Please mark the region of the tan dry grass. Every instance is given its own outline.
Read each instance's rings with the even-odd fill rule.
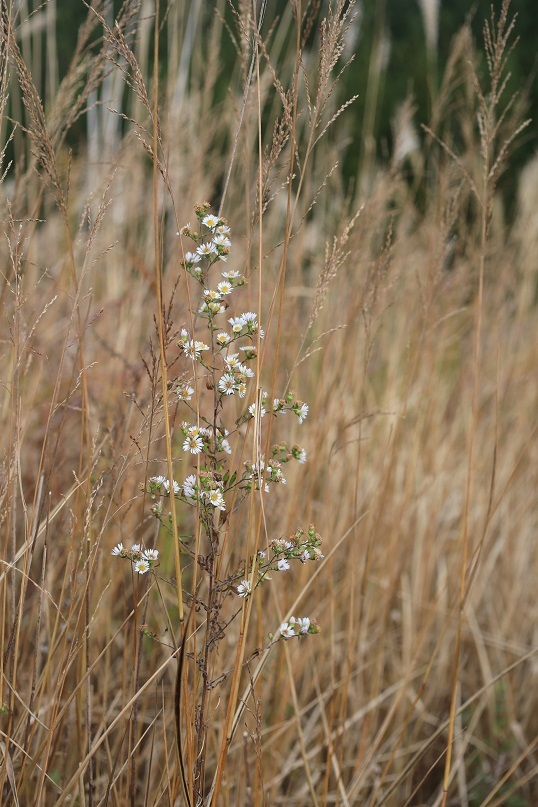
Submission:
[[[536,580],[537,477],[535,268],[529,244],[531,228],[505,227],[497,215],[482,245],[480,225],[462,169],[478,186],[482,165],[473,109],[463,107],[460,166],[434,143],[423,150],[428,179],[424,213],[401,174],[381,168],[344,244],[342,236],[352,216],[334,172],[308,215],[311,202],[334,164],[344,130],[342,117],[312,153],[304,84],[298,83],[297,211],[289,244],[281,323],[277,330],[278,276],[287,226],[285,186],[263,214],[263,273],[258,270],[255,95],[248,102],[224,209],[235,233],[233,261],[249,275],[252,309],[261,283],[263,324],[277,301],[268,336],[264,375],[292,385],[312,407],[298,439],[308,447],[308,466],[266,502],[267,535],[273,538],[312,520],[324,538],[325,562],[314,571],[306,567],[277,582],[253,608],[247,654],[266,640],[301,592],[295,612],[314,615],[322,625],[322,635],[272,649],[232,741],[219,804],[441,804],[448,737],[453,736],[447,804],[533,804],[537,797]],[[174,589],[132,577],[109,553],[118,540],[154,542],[157,530],[139,485],[167,467],[155,330],[156,299],[150,165],[140,137],[152,148],[150,110],[129,96],[127,111],[146,131],[131,124],[104,163],[88,165],[83,151],[69,163],[62,144],[69,110],[62,95],[46,119],[55,129],[47,155],[54,192],[23,163],[16,183],[3,197],[2,376],[2,680],[2,800],[22,804],[181,804],[173,716],[175,669],[165,605],[177,632]],[[212,194],[224,176],[223,137],[231,145],[241,102],[241,84],[230,80],[230,98],[215,109],[211,99],[218,61],[199,64],[180,105],[161,108],[163,155],[178,222],[190,221],[192,204]],[[175,211],[161,188],[164,300],[169,299],[179,271]],[[218,758],[230,678],[214,695],[208,746],[208,790]],[[292,113],[286,113],[282,152],[274,151],[272,194],[286,179]],[[171,334],[188,320],[184,277],[174,296]],[[240,558],[246,515],[238,516],[226,552],[231,567]],[[218,648],[221,671],[233,668],[237,635],[233,627]],[[294,53],[277,58],[280,82],[293,95]],[[263,60],[260,84],[267,108],[280,108]],[[319,316],[308,331],[319,277],[328,279]],[[173,577],[173,551],[161,535],[162,576]],[[451,148],[449,120],[435,110],[435,130]],[[128,2],[123,24],[128,37],[137,7]],[[188,31],[178,5],[167,24]],[[147,64],[142,37],[134,47],[140,65]],[[467,562],[461,603],[462,554],[466,535]],[[145,622],[163,643],[139,636]],[[330,262],[333,235],[344,258]],[[475,353],[478,311],[481,320],[479,361]],[[215,43],[223,34],[217,16],[212,23]],[[200,28],[191,46],[200,61]],[[178,510],[180,534],[191,525]],[[469,73],[464,98],[474,97]],[[454,108],[453,86],[443,108]],[[492,186],[491,207],[502,205]],[[483,258],[483,294],[477,298]],[[453,685],[458,635],[457,687]],[[57,210],[58,186],[66,199]]]

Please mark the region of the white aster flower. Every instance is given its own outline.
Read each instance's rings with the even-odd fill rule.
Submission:
[[[223,332],[222,332],[217,335],[216,340],[219,345],[224,346],[228,345],[231,340],[231,338],[227,333]]]
[[[232,331],[235,335],[240,334],[246,323],[246,321],[241,317],[231,317],[228,321],[232,326]]]
[[[159,551],[155,549],[146,549],[143,553],[143,558],[144,558],[149,561],[155,561],[158,559]]]
[[[220,224],[215,231],[219,234],[229,234],[231,230],[229,226],[224,224]]]
[[[196,496],[195,488],[196,482],[196,476],[193,474],[186,478],[183,484],[183,493],[186,498],[190,499],[194,499]]]
[[[226,395],[233,395],[235,391],[236,385],[235,379],[233,375],[229,373],[225,373],[221,378],[218,384],[218,389]]]
[[[211,256],[217,254],[217,247],[212,243],[204,243],[197,247],[196,252],[201,256]]]
[[[202,219],[202,223],[209,229],[214,229],[218,227],[220,223],[220,219],[212,214],[208,214]]]
[[[222,276],[227,279],[230,280],[237,278],[241,275],[240,274],[237,270],[230,270],[228,271],[222,272]]]
[[[200,453],[203,448],[203,439],[199,436],[193,433],[194,434],[188,434],[185,439],[183,445],[183,451],[191,453],[195,455]]]
[[[299,634],[307,634],[311,623],[310,619],[307,617],[300,618],[290,617],[290,623],[295,624],[299,629]]]
[[[168,479],[165,479],[162,483],[167,493],[171,492],[170,491],[170,483]],[[180,492],[179,484],[174,480],[172,484],[173,490],[175,494]]]
[[[250,368],[249,369],[246,365],[239,363],[237,365],[237,369],[239,373],[243,374],[245,377],[249,378],[253,378],[255,375],[254,371]]]
[[[250,581],[245,579],[237,587],[237,592],[240,597],[246,598],[251,592],[251,585]]]
[[[213,237],[213,243],[218,247],[223,247],[227,248],[231,247],[231,242],[229,238],[228,238],[226,234],[218,234]]]
[[[232,451],[229,441],[225,438],[224,438],[221,443],[221,450],[230,455],[231,455]]]
[[[212,289],[205,289],[204,292],[204,297],[209,300],[212,301],[220,300],[221,296],[220,292]]]
[[[198,341],[187,340],[187,341],[181,343],[182,348],[187,357],[192,359],[199,360],[200,358],[201,351],[209,350],[209,346],[202,342]]]
[[[294,630],[293,625],[286,623],[288,622],[283,622],[280,626],[280,635],[285,639],[293,638],[296,635]]]
[[[272,545],[276,551],[280,552],[286,550],[290,550],[294,547],[294,543],[281,537],[272,541]]]
[[[199,262],[201,260],[200,255],[192,252],[187,252],[185,255],[185,261],[190,264],[194,264]]]
[[[251,417],[255,417],[257,413],[257,406],[256,402],[253,402],[248,408],[248,412],[250,413]],[[266,409],[262,406],[260,410],[260,417],[263,417],[266,413]]]
[[[160,475],[159,476],[155,476],[150,478],[150,483],[161,486],[166,482],[166,478],[164,476]]]
[[[178,399],[186,402],[191,400],[194,393],[194,389],[188,385],[177,390],[177,395]]]
[[[217,288],[220,293],[221,294],[226,295],[230,294],[233,290],[233,286],[227,281],[222,281],[217,284]]]
[[[257,314],[256,314],[252,312],[246,312],[241,315],[241,318],[247,323],[252,323],[257,322]]]
[[[147,559],[141,558],[135,562],[134,567],[135,571],[139,574],[144,574],[150,570],[150,564]]]
[[[240,398],[244,398],[246,394],[247,389],[246,384],[245,382],[240,382],[237,386],[238,393]]]
[[[298,422],[300,426],[306,418],[308,414],[309,408],[307,404],[303,403],[299,405],[298,404],[296,409],[294,409],[295,413],[298,417]]]
[[[206,494],[209,501],[214,507],[222,511],[225,511],[226,507],[221,491],[217,489],[213,489]]]
[[[282,474],[281,468],[277,467],[272,469],[272,470],[268,468],[268,470],[271,474],[271,481],[285,485],[287,484],[287,480]]]
[[[277,564],[279,572],[280,571],[285,571],[290,569],[290,565],[287,559],[286,558],[283,558],[279,559]]]
[[[113,556],[117,556],[121,555],[124,551],[124,548],[123,543],[119,542],[113,549],[111,553]]]
[[[310,558],[309,552],[306,550],[304,550],[300,557],[300,559],[303,564],[307,562]]]
[[[133,544],[130,551],[132,552],[130,553],[139,553],[141,549],[141,545],[137,543],[138,544]]]
[[[300,464],[302,464],[306,463],[307,456],[306,452],[307,451],[303,448],[300,453],[299,457],[297,459]]]
[[[225,359],[225,362],[228,368],[232,369],[240,367],[240,363],[238,359],[239,355],[238,353],[228,355]]]

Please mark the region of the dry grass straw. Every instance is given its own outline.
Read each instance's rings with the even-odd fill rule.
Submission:
[[[378,166],[367,196],[351,210],[334,167],[349,133],[334,78],[342,66],[342,45],[353,11],[335,2],[323,24],[318,3],[287,8],[283,20],[257,20],[246,2],[229,15],[222,1],[211,14],[197,4],[172,3],[161,9],[161,33],[169,43],[167,86],[151,71],[152,4],[127,0],[113,24],[110,2],[93,3],[68,75],[45,107],[21,46],[30,20],[8,3],[2,6],[2,146],[16,135],[16,165],[2,167],[1,535],[0,800],[6,804],[152,805],[194,803],[196,703],[187,652],[179,715],[174,712],[177,658],[182,652],[182,589],[165,584],[182,578],[187,600],[196,567],[156,526],[141,486],[155,473],[184,473],[178,435],[182,415],[164,394],[178,367],[175,336],[190,321],[188,285],[175,232],[200,200],[217,197],[230,171],[223,211],[236,235],[232,263],[251,279],[245,295],[268,328],[261,371],[267,389],[295,388],[311,409],[300,436],[308,449],[309,463],[259,507],[236,516],[221,561],[233,569],[246,550],[312,521],[325,540],[323,564],[281,577],[251,600],[240,624],[229,627],[214,663],[224,681],[209,694],[203,804],[532,805],[538,798],[536,643],[537,509],[536,240],[528,185],[515,226],[504,224],[498,184],[513,139],[521,129],[519,103],[505,77],[512,32],[507,2],[486,30],[487,73],[479,73],[468,28],[457,38],[423,152],[414,156],[415,183],[407,182],[401,165]],[[142,579],[109,555],[114,543],[136,541],[161,549],[159,577]],[[323,626],[321,635],[262,651],[283,617],[307,612]],[[69,131],[90,102],[93,106],[94,164],[81,143],[69,154]],[[218,100],[220,47],[230,28],[238,57],[223,100]],[[111,114],[102,87],[105,79],[125,82],[121,109]],[[179,719],[188,795],[182,793],[175,727]],[[183,536],[196,527],[179,507],[173,529]],[[311,28],[323,50],[319,66],[307,35]],[[122,131],[106,121],[119,112]]]

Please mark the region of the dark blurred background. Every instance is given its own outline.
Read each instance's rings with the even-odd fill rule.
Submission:
[[[466,22],[470,25],[481,75],[487,87],[487,68],[483,44],[484,21],[501,13],[501,0],[478,0],[470,6],[468,0],[358,0],[354,8],[354,18],[346,35],[346,46],[338,67],[352,59],[335,91],[338,105],[355,94],[358,98],[345,113],[347,140],[343,141],[341,166],[344,181],[352,193],[357,178],[394,154],[396,122],[399,110],[406,109],[409,136],[416,138],[418,147],[425,136],[420,124],[430,122],[456,35]],[[75,47],[79,28],[89,12],[84,0],[60,0],[43,5],[39,0],[20,0],[20,16],[32,20],[32,72],[46,105],[69,67]],[[536,0],[518,0],[510,5],[509,18],[517,17],[513,39],[520,38],[508,57],[508,68],[511,73],[505,100],[516,92],[524,103],[522,112],[530,118],[538,104],[537,66],[538,20]],[[234,15],[226,0],[178,0],[181,20],[176,43],[172,42],[167,26],[174,3],[160,1],[162,35],[160,64],[162,79],[167,77],[171,47],[181,53],[186,29],[194,21],[197,32],[193,47],[200,52],[200,59],[206,58],[205,43],[216,12],[224,16],[231,32],[238,36]],[[219,42],[220,75],[215,85],[215,104],[231,89],[241,94],[241,78],[236,66],[236,47],[230,35]],[[535,153],[537,129],[534,123],[518,139],[510,157],[511,175],[503,179],[503,192],[513,199],[518,171]],[[286,38],[277,22],[288,26],[290,43],[293,32],[289,0],[271,0],[267,4],[262,32],[279,31],[278,36]],[[319,22],[326,12],[329,0],[321,0],[308,45],[315,60],[319,46]],[[81,117],[68,138],[75,153],[83,144],[87,133],[86,120]],[[141,0],[139,18],[151,21],[155,6],[153,0]],[[41,54],[42,76],[36,76],[36,31],[42,31]],[[106,15],[110,25],[123,4],[115,0]],[[152,47],[149,33],[147,51],[150,65]],[[51,50],[57,55],[52,65]],[[51,30],[56,40],[51,46]]]

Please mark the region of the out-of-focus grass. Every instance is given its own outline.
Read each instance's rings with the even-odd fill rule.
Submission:
[[[484,185],[484,148],[476,124],[477,98],[470,41],[463,32],[431,125],[449,150],[431,138],[404,162],[378,167],[367,196],[350,206],[333,166],[349,133],[344,112],[313,149],[311,133],[304,78],[316,92],[316,50],[305,53],[296,88],[292,83],[295,53],[275,52],[286,102],[298,105],[292,220],[281,319],[277,328],[290,149],[289,136],[267,168],[261,269],[258,263],[257,178],[257,100],[254,86],[247,100],[223,211],[235,235],[230,265],[249,275],[252,310],[262,283],[262,322],[267,328],[264,376],[296,389],[310,406],[309,418],[294,437],[308,448],[308,464],[265,502],[268,540],[312,521],[324,538],[324,564],[298,570],[264,588],[256,608],[250,647],[262,646],[300,591],[300,611],[320,621],[321,635],[276,647],[250,697],[225,768],[222,804],[441,804],[447,743],[451,745],[447,805],[535,804],[537,789],[536,603],[537,369],[535,190],[522,180],[519,218],[506,226],[494,176]],[[4,143],[18,114],[18,161],[5,175],[2,193],[1,447],[2,477],[1,659],[2,802],[26,804],[180,804],[172,705],[176,671],[165,614],[154,583],[134,578],[109,552],[118,541],[154,543],[156,527],[140,485],[166,466],[154,319],[156,313],[151,178],[151,102],[152,88],[149,46],[152,25],[149,4],[128,3],[98,53],[82,46],[69,76],[46,113],[40,109],[20,50],[29,20],[6,9],[2,73]],[[160,204],[164,297],[170,307],[170,339],[188,320],[185,280],[180,273],[176,225],[191,220],[193,203],[222,194],[253,43],[245,8],[239,14],[238,60],[226,101],[213,105],[221,39],[228,34],[216,14],[208,30],[194,27],[196,6],[177,3],[163,20],[172,44],[168,86],[161,85],[162,183]],[[282,114],[282,101],[265,57],[260,64],[264,143],[275,143],[272,120]],[[91,106],[89,139],[71,159],[64,144],[78,98]],[[226,681],[214,698],[207,770],[216,765],[226,704]],[[490,169],[515,125],[508,116],[486,156]],[[219,647],[219,666],[229,671],[237,638],[233,627]],[[159,536],[162,577],[173,578],[173,551]],[[278,27],[264,46],[269,57],[284,41]],[[108,91],[129,119],[115,126]],[[162,584],[163,600],[174,617],[175,592]],[[328,99],[324,123],[339,109],[336,90]],[[233,529],[238,546],[246,528],[239,515]],[[492,128],[509,102],[508,89],[498,104]],[[178,473],[182,473],[179,439],[172,437]],[[192,526],[179,509],[179,533]],[[144,623],[158,640],[139,637]],[[182,414],[171,411],[176,431]],[[241,553],[232,543],[229,562]],[[134,54],[128,69],[124,47]]]

